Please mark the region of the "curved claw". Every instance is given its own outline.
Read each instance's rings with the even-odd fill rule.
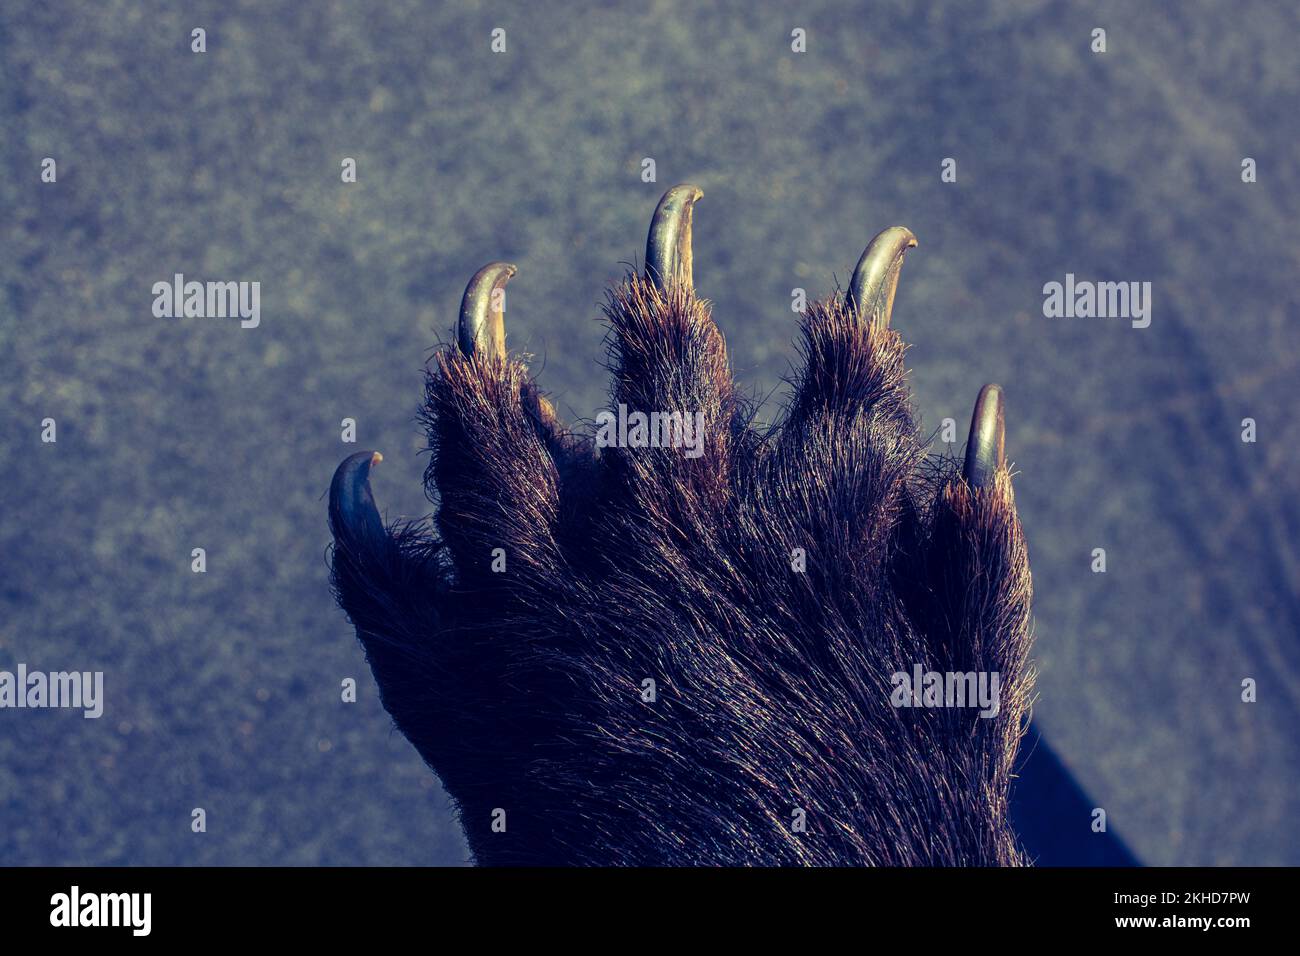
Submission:
[[[660,200],[653,217],[647,240],[645,263],[646,277],[662,291],[674,280],[684,282],[689,289],[693,286],[692,222],[693,206],[704,195],[700,188],[691,184],[679,184],[669,189]]]
[[[851,311],[888,326],[890,320],[904,254],[918,244],[915,235],[904,226],[892,226],[878,233],[867,246],[855,268],[848,290],[848,304]]]
[[[339,465],[333,477],[330,490],[329,513],[331,527],[336,540],[344,540],[353,549],[360,545],[378,546],[389,540],[370,490],[368,479],[371,467],[382,461],[381,453],[368,451],[351,455]]]
[[[534,419],[537,423],[548,429],[553,430],[559,427],[557,414],[551,401],[538,390],[535,384],[527,383],[521,391],[521,401],[524,408]]]
[[[994,475],[1004,464],[1004,404],[1001,387],[995,384],[986,384],[981,390],[974,406],[963,471],[966,481],[974,488],[981,488],[991,483]]]
[[[504,299],[504,286],[518,272],[515,265],[499,261],[483,266],[471,279],[463,295],[458,326],[458,340],[461,351],[468,357],[481,353],[501,359],[505,358]]]

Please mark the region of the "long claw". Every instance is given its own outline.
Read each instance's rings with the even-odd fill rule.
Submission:
[[[381,453],[368,451],[351,455],[340,464],[333,477],[330,490],[329,514],[331,527],[336,540],[344,540],[353,551],[363,546],[382,547],[388,538],[371,492],[368,479],[371,467],[383,460]]]
[[[995,384],[986,384],[981,390],[974,406],[963,471],[966,481],[974,488],[982,488],[991,482],[995,473],[1004,465],[1004,404],[1001,387]]]
[[[481,353],[500,359],[505,358],[504,297],[504,286],[518,272],[515,265],[500,261],[487,264],[475,274],[467,286],[462,301],[458,326],[458,340],[461,351],[468,357]]]
[[[552,403],[533,385],[525,385],[521,398],[524,408],[541,424],[547,428],[552,429],[557,428],[559,424],[556,411]]]
[[[915,235],[904,226],[892,226],[878,233],[867,246],[855,268],[848,290],[848,305],[852,311],[887,327],[890,320],[904,254],[918,244]]]
[[[674,281],[683,281],[689,288],[693,286],[692,221],[693,205],[704,195],[700,188],[691,184],[679,184],[669,189],[662,197],[656,209],[649,231],[646,250],[646,275],[661,291]]]

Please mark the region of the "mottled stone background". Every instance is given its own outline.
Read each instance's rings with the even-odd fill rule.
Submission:
[[[1297,265],[1300,8],[1288,3],[606,3],[585,12],[560,4],[40,2],[0,13],[0,441],[5,461],[0,523],[0,668],[105,670],[106,715],[0,710],[0,863],[457,863],[466,853],[439,786],[383,714],[357,642],[327,593],[325,489],[342,456],[339,420],[357,418],[361,445],[385,452],[374,490],[390,516],[425,514],[416,410],[427,349],[449,336],[465,281],[485,261],[505,257],[521,267],[510,289],[510,344],[535,355],[541,381],[570,419],[593,417],[605,395],[598,307],[605,284],[642,253],[648,218],[663,188],[687,179],[705,188],[696,223],[696,285],[713,300],[739,376],[776,411],[794,353],[790,289],[819,294],[844,280],[873,232],[903,222],[921,238],[904,271],[894,321],[908,339],[917,402],[928,426],[966,418],[981,383],[1002,382],[1008,398],[1007,442],[1037,582],[1038,725],[1088,794],[1143,862],[1169,864],[1300,864],[1300,743]],[[180,271],[192,278],[261,281],[262,324],[153,318],[151,285]],[[1153,324],[1043,318],[1042,285],[1063,275],[1154,283]],[[357,677],[361,702],[341,704],[339,682]],[[507,29],[508,53],[489,54],[491,28]],[[341,158],[357,158],[359,183],[340,183]],[[190,573],[190,548],[207,548],[208,573]],[[1109,573],[1089,573],[1092,548],[1107,548]],[[39,183],[44,156],[58,159],[58,184]],[[1240,703],[1242,677],[1259,681],[1259,703]],[[209,53],[190,53],[192,27],[207,28]],[[808,53],[789,52],[791,28],[808,30]],[[940,183],[940,160],[958,159],[958,183]],[[1094,26],[1108,29],[1108,53],[1089,52]],[[45,416],[58,419],[57,445],[38,440]],[[208,811],[208,833],[189,832],[194,806]],[[1062,814],[1054,828],[1077,833],[1089,819]],[[1258,184],[1241,183],[1244,156],[1258,161]],[[1239,441],[1245,416],[1258,421],[1258,443]],[[645,156],[657,160],[658,184],[639,180]]]

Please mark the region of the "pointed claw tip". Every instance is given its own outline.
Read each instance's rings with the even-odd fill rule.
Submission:
[[[996,472],[1004,466],[1005,417],[1003,393],[1001,387],[995,384],[986,384],[980,391],[973,410],[963,472],[966,481],[974,488],[981,488],[991,483]]]
[[[692,239],[693,205],[704,196],[702,189],[692,183],[674,185],[665,192],[654,213],[647,240],[645,267],[646,277],[662,290],[675,280],[683,282],[690,288],[693,284],[693,256]]]
[[[331,482],[329,510],[332,527],[336,540],[345,539],[349,545],[376,544],[388,540],[369,486],[370,467],[383,460],[379,452],[367,451],[351,455],[338,466]]]
[[[859,259],[850,282],[847,299],[850,310],[888,326],[891,316],[902,264],[906,252],[919,244],[915,235],[905,226],[892,226],[881,231],[870,242]]]
[[[518,271],[514,264],[498,261],[483,266],[470,280],[463,295],[458,325],[458,344],[465,356],[474,356],[481,350],[486,354],[503,359],[505,354],[504,303],[498,294]]]

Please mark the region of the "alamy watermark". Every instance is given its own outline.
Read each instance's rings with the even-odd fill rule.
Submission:
[[[1074,273],[1066,273],[1065,282],[1050,281],[1043,286],[1043,316],[1050,318],[1113,318],[1130,319],[1133,328],[1147,328],[1151,322],[1151,282],[1096,282],[1076,279]]]
[[[654,411],[648,414],[638,411],[629,413],[626,404],[619,404],[617,414],[612,411],[603,411],[596,416],[597,429],[595,439],[598,448],[616,447],[637,448],[682,448],[686,458],[699,458],[703,453],[704,431],[704,413],[700,411],[692,413]]]
[[[152,310],[154,316],[160,318],[224,318],[239,317],[242,329],[256,328],[260,323],[260,281],[185,281],[183,273],[176,273],[171,281],[161,280],[152,285],[154,299]]]
[[[151,931],[151,892],[101,893],[83,892],[78,885],[72,885],[68,893],[56,893],[51,898],[50,925],[57,928],[96,927],[115,927],[130,928],[134,936],[149,936]]]
[[[33,709],[54,708],[81,709],[85,719],[97,719],[103,714],[103,672],[45,672],[28,670],[25,663],[19,663],[14,671],[0,670],[0,708]]]
[[[996,717],[1000,710],[1000,676],[998,672],[947,672],[925,671],[921,664],[915,664],[911,675],[902,671],[896,672],[890,677],[895,689],[891,692],[890,701],[895,708],[921,707],[926,708],[953,707],[980,707],[980,717],[988,719]]]

